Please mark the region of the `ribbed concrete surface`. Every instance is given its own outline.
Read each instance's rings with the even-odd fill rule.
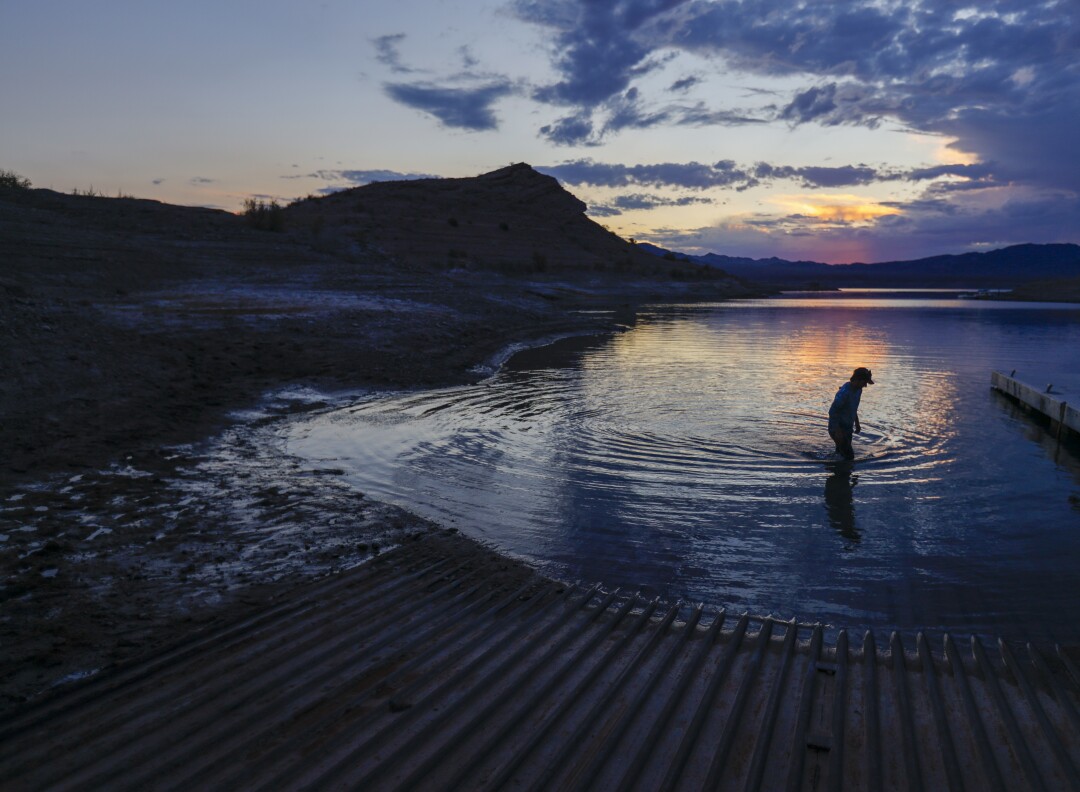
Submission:
[[[840,633],[827,643],[820,627],[733,616],[683,604],[646,601],[630,593],[556,585],[494,555],[478,554],[464,541],[440,536],[388,554],[368,566],[310,587],[257,617],[43,701],[0,728],[0,783],[6,789],[579,789],[967,789],[1080,789],[1080,676],[1068,655],[976,642],[882,641]]]

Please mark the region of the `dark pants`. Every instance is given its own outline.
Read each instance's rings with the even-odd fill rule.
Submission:
[[[830,436],[834,441],[837,453],[849,460],[853,460],[855,456],[852,446],[852,440],[853,434],[851,430],[838,426],[829,426],[829,432]]]

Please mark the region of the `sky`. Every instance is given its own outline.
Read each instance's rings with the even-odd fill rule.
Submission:
[[[0,167],[58,191],[84,190],[235,210],[249,197],[289,199],[393,179],[472,176],[525,161],[589,204],[589,216],[622,236],[689,253],[816,260],[834,263],[887,261],[997,248],[1018,243],[1080,242],[1080,2],[1076,0],[902,0],[329,0],[320,3],[295,0],[0,0]]]

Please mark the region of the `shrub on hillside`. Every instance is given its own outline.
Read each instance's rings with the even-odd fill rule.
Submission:
[[[0,169],[0,188],[30,189],[31,185],[30,180],[13,171],[4,169]]]
[[[283,209],[274,198],[267,202],[261,199],[250,198],[245,200],[243,214],[249,225],[260,230],[277,231],[282,231],[284,227],[284,218]]]

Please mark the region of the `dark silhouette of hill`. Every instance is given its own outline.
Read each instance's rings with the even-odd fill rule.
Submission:
[[[890,261],[872,264],[861,263],[834,265],[811,261],[790,261],[778,258],[756,259],[733,257],[712,253],[697,257],[674,253],[642,242],[639,246],[661,256],[694,261],[720,267],[733,274],[759,283],[793,286],[819,285],[823,287],[907,287],[1012,288],[1028,282],[1066,279],[1080,277],[1080,246],[1073,244],[1021,244],[986,252],[936,256],[907,261]]]
[[[379,182],[297,202],[285,209],[286,228],[342,235],[365,245],[372,245],[404,265],[443,269],[489,270],[511,275],[630,275],[638,277],[717,281],[730,277],[712,262],[671,262],[655,256],[600,226],[586,216],[586,205],[564,189],[555,178],[541,174],[525,163],[520,163],[474,177]]]

